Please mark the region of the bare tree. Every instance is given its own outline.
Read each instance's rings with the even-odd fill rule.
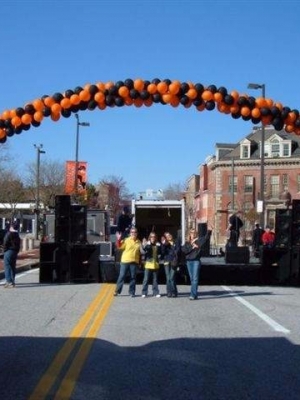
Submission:
[[[53,161],[45,160],[40,166],[39,177],[40,175],[40,182],[39,186],[40,198],[41,203],[43,203],[45,208],[49,208],[54,207],[55,203],[55,196],[57,195],[64,194],[65,172],[65,167],[64,163],[57,161]],[[27,166],[27,171],[26,184],[31,194],[32,199],[36,200],[37,188],[36,178],[37,174],[37,165],[34,163],[29,163]]]
[[[170,200],[180,200],[183,198],[185,191],[186,184],[184,183],[179,183],[181,182],[177,183],[169,184],[164,190],[164,198]]]
[[[17,217],[18,212],[17,208],[17,204],[21,202],[26,201],[26,192],[23,183],[18,175],[14,171],[13,169],[7,170],[2,169],[0,176],[0,185],[1,189],[0,194],[0,201],[4,206],[3,211],[3,215],[11,220]]]

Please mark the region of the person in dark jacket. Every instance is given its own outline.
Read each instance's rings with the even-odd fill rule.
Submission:
[[[129,236],[129,234],[132,222],[132,217],[129,212],[129,209],[126,205],[123,209],[122,213],[119,217],[117,223],[117,232],[118,232],[122,235],[122,239]]]
[[[180,247],[178,243],[173,239],[173,235],[169,232],[165,232],[164,236],[162,240],[162,247],[161,249],[165,272],[166,277],[166,281],[167,297],[177,297],[178,293],[176,282],[176,271],[178,266],[177,262],[179,255]]]
[[[4,252],[4,264],[5,278],[6,282],[3,288],[11,288],[15,287],[15,282],[16,266],[17,256],[20,250],[20,244],[21,240],[18,231],[18,223],[13,223],[10,227],[4,238],[3,244]]]
[[[190,229],[189,234],[185,243],[181,248],[182,252],[185,256],[186,262],[187,267],[191,284],[189,300],[196,300],[198,297],[198,287],[201,264],[200,257],[201,259],[201,249],[202,245],[206,242],[208,236],[207,235],[203,237],[199,238],[197,233],[195,229]]]
[[[159,263],[161,256],[161,244],[157,241],[157,237],[155,232],[151,232],[149,236],[149,240],[144,239],[142,245],[141,254],[144,255],[145,260],[144,269],[144,276],[142,290],[142,296],[143,298],[147,297],[148,293],[148,288],[149,282],[152,278],[152,288],[153,296],[157,297],[161,297],[159,293],[158,280]]]
[[[259,223],[255,223],[255,228],[252,233],[252,239],[253,253],[254,257],[259,258],[260,254],[260,246],[262,246],[263,245],[262,236],[264,232],[264,230],[260,227]]]

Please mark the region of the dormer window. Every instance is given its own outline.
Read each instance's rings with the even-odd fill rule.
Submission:
[[[265,143],[265,156],[271,158],[286,157],[290,157],[291,155],[292,145],[292,141],[290,140],[283,140],[282,138],[278,138],[278,136],[273,136],[270,140]]]
[[[273,142],[272,140],[271,147],[271,157],[279,157],[280,155],[280,144],[278,140],[274,140]]]
[[[241,159],[246,159],[250,158],[250,145],[249,143],[247,144],[242,144],[240,148],[241,150],[241,151],[240,155]]]

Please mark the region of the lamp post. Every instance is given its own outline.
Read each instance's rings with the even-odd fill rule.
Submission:
[[[76,142],[75,161],[75,169],[74,186],[74,190],[75,198],[78,192],[78,175],[79,149],[79,127],[82,126],[86,127],[90,126],[90,123],[86,122],[80,122],[79,120],[79,116],[77,113],[75,113],[75,117],[77,121],[76,126]]]
[[[36,198],[35,217],[35,236],[34,234],[36,241],[38,238],[39,215],[40,209],[39,211],[40,205],[40,154],[45,154],[45,151],[41,150],[44,146],[42,144],[38,145],[34,144],[35,149],[36,147],[37,155],[36,174]]]
[[[264,155],[265,149],[264,151],[265,145],[265,128],[263,124],[262,123],[261,130],[261,153],[260,174],[260,195],[261,205],[260,224],[261,228],[264,228],[265,207],[264,196],[264,179],[265,175],[264,170]],[[262,97],[265,98],[265,84],[261,84],[249,83],[248,86],[249,89],[261,89],[262,91]]]

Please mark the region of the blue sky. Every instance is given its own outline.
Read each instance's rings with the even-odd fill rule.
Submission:
[[[293,1],[241,0],[223,1],[179,0],[118,0],[29,1],[3,0],[0,6],[1,84],[0,111],[20,107],[46,94],[50,95],[90,83],[140,78],[150,80],[155,78],[199,82],[206,86],[212,84],[258,97],[261,93],[246,88],[249,82],[266,84],[266,96],[289,107],[299,109],[300,80],[299,76],[300,56],[300,3]],[[90,123],[90,127],[80,127],[79,160],[88,162],[88,181],[96,185],[103,176],[116,175],[124,178],[130,192],[136,193],[151,188],[155,190],[183,181],[197,172],[207,156],[214,153],[216,142],[236,142],[251,132],[252,124],[215,111],[198,111],[194,108],[174,107],[155,104],[150,107],[137,108],[133,106],[79,112],[80,121]],[[63,161],[75,159],[76,119],[73,115],[55,122],[46,117],[38,128],[34,127],[8,139],[9,151],[15,158],[19,172],[23,172],[27,163],[36,160],[35,144],[42,144],[46,153],[41,159]]]

